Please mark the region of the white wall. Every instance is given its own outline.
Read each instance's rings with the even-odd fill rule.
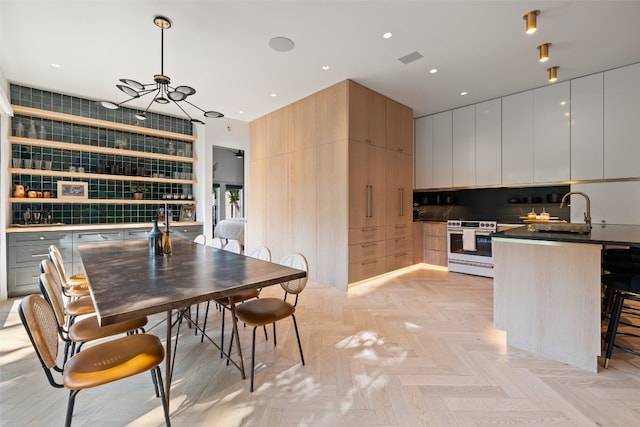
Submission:
[[[628,182],[609,182],[597,183],[577,184],[571,185],[571,191],[581,191],[588,195],[591,201],[591,210],[592,224],[598,224],[602,223],[613,224],[629,224],[640,225],[640,181],[630,181]],[[579,196],[572,196],[571,215],[571,222],[576,222],[580,223],[584,221],[583,215],[586,203],[583,197]]]
[[[9,167],[9,159],[11,156],[11,148],[6,135],[10,133],[6,131],[10,126],[10,117],[0,110],[0,181],[3,185],[0,185],[0,265],[0,300],[6,300],[8,296],[7,273],[6,234],[5,228],[8,224],[8,218],[11,218],[9,204],[6,202],[12,189],[11,180],[11,176],[8,171]],[[3,98],[1,102],[9,103],[9,85],[4,76],[2,68],[0,66],[0,98]]]

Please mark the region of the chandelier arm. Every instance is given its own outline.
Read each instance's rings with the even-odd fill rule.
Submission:
[[[186,99],[185,99],[180,102],[185,102],[195,108],[199,110],[203,113],[207,112],[206,111],[192,103]]]
[[[157,87],[153,87],[155,88],[140,90],[142,91],[138,92],[139,97],[141,97],[153,92],[157,90]]]
[[[187,117],[191,120],[193,120],[193,119],[185,110],[185,109],[180,106],[178,102],[173,101],[174,104],[178,106]]]
[[[152,98],[150,102],[144,111],[144,113],[145,115],[153,103],[155,99],[155,98],[156,97]]]
[[[138,96],[133,96],[135,97],[131,97],[121,102],[116,104],[119,107],[128,102],[134,99],[140,97]]]

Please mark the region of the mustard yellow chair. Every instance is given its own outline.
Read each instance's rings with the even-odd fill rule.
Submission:
[[[155,336],[147,334],[132,335],[95,345],[73,356],[61,367],[56,363],[58,352],[58,336],[55,315],[51,307],[41,295],[33,294],[22,299],[19,308],[19,315],[48,379],[50,384],[56,388],[65,388],[70,391],[67,408],[65,426],[69,427],[71,424],[76,396],[80,391],[123,379],[141,373],[150,371],[153,379],[156,395],[161,397],[166,425],[170,427],[170,421],[167,402],[164,391],[161,372],[159,365],[164,359],[164,349],[160,340]],[[60,374],[62,379],[56,379]]]
[[[57,246],[53,245],[49,245],[49,257],[61,277],[64,286],[63,291],[65,295],[73,298],[91,295],[90,294],[85,275],[81,273],[67,277],[63,261],[62,256]]]
[[[100,326],[96,315],[91,315],[83,317],[72,322],[68,322],[65,318],[65,314],[60,287],[60,283],[56,280],[56,276],[45,273],[41,273],[39,280],[39,286],[43,295],[53,310],[57,324],[57,329],[60,337],[65,343],[64,361],[66,361],[68,357],[79,351],[84,343],[120,334],[129,333],[139,330],[144,332],[144,327],[149,320],[145,317],[118,322],[104,327]]]
[[[64,307],[65,316],[68,316],[67,321],[72,322],[75,317],[95,313],[95,307],[90,296],[80,296],[76,295],[73,299],[65,290],[66,286],[65,287],[64,279],[60,274],[59,270],[55,267],[55,263],[49,259],[43,259],[40,264],[40,269],[41,273],[45,273],[53,276],[57,278],[56,283],[60,285],[61,293],[67,297],[67,301]]]
[[[257,327],[263,327],[269,324],[273,324],[273,337],[274,347],[277,343],[276,334],[276,322],[288,317],[292,318],[298,344],[302,365],[305,365],[304,357],[295,316],[295,312],[299,295],[305,287],[307,282],[307,277],[282,283],[281,286],[285,292],[283,299],[277,298],[260,298],[245,302],[236,307],[236,315],[238,319],[249,325],[253,326],[252,339],[251,378],[250,389],[253,393],[254,385],[255,351],[256,331]],[[284,257],[279,264],[308,272],[308,263],[306,259],[302,254],[296,253]],[[293,304],[286,301],[288,295],[296,295]],[[233,333],[230,341],[233,342]]]

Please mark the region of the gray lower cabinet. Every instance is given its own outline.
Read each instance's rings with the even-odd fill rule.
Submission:
[[[20,296],[40,291],[37,282],[39,274],[39,263],[48,257],[48,247],[54,243],[60,250],[65,263],[72,263],[72,232],[67,232],[36,232],[14,233],[8,234],[8,279],[8,297]]]
[[[79,254],[77,253],[78,246],[85,244],[94,244],[105,243],[124,242],[125,229],[105,229],[101,230],[73,231],[73,261],[71,265],[71,270],[68,274],[74,274],[83,273],[83,269]]]
[[[68,275],[82,273],[83,269],[80,257],[77,251],[79,245],[120,242],[146,239],[150,227],[140,228],[120,228],[93,230],[73,231],[20,232],[8,233],[8,269],[7,280],[9,297],[16,297],[39,292],[37,281],[39,274],[39,262],[48,257],[48,247],[53,244],[60,249]],[[198,234],[202,233],[202,224],[172,226],[172,237],[193,240]]]

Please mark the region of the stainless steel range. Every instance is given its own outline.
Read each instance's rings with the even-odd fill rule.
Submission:
[[[448,220],[447,228],[448,267],[450,271],[470,274],[488,277],[493,277],[493,259],[491,239],[490,234],[497,231],[497,221],[482,221]]]

